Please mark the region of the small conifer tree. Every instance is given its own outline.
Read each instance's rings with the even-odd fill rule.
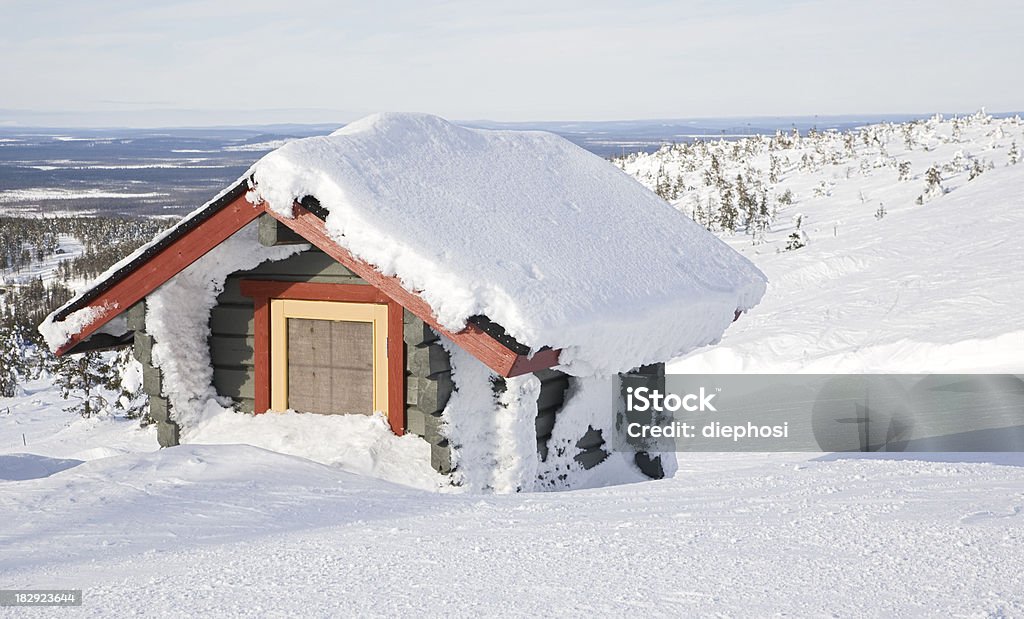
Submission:
[[[898,164],[898,180],[909,180],[910,176],[911,169],[911,165],[910,161],[903,161]]]
[[[796,226],[794,231],[789,235],[785,249],[787,251],[794,251],[803,247],[806,246],[806,237],[801,229],[802,227],[803,216],[798,214],[795,218],[795,222]]]
[[[60,387],[62,396],[71,404],[63,410],[73,412],[87,418],[100,413],[112,404],[103,391],[119,389],[118,373],[114,365],[106,360],[102,352],[92,351],[86,353],[55,358],[52,367],[56,384]]]
[[[984,167],[978,159],[973,159],[971,165],[969,169],[969,180],[973,180],[979,176],[986,171]]]
[[[721,204],[719,210],[719,225],[722,230],[730,232],[735,232],[739,215],[733,197],[733,191],[731,187],[727,187],[721,194]]]
[[[26,361],[24,354],[26,342],[22,332],[18,326],[0,327],[0,397],[12,397],[16,394],[18,385],[28,372]]]

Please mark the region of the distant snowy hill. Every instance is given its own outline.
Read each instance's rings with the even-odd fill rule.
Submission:
[[[728,330],[721,344],[679,359],[670,369],[677,372],[1020,371],[1024,365],[1024,330],[1018,323],[1024,282],[1019,273],[1024,264],[1024,165],[1017,165],[1024,140],[1024,122],[1017,118],[996,119],[981,113],[969,117],[874,125],[848,133],[828,132],[670,146],[650,155],[633,155],[616,163],[753,260],[770,277],[769,289],[762,303]]]

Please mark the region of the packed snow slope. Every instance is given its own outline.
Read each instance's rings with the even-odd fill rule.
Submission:
[[[1024,287],[1024,164],[991,171],[960,190],[938,197],[924,206],[891,213],[881,222],[849,223],[841,236],[823,235],[797,251],[760,256],[759,264],[772,281],[772,293],[714,349],[703,351],[674,365],[674,371],[803,371],[824,373],[870,371],[900,372],[1023,371],[1024,367],[1024,326],[1020,321]]]
[[[762,303],[730,327],[719,345],[694,352],[669,366],[676,372],[1019,372],[1024,370],[1024,328],[1020,324],[1020,308],[1024,293],[1024,165],[1019,164],[1024,137],[1024,123],[1017,118],[999,119],[981,113],[966,117],[869,126],[852,133],[825,133],[668,147],[658,153],[625,158],[618,163],[653,188],[659,188],[681,210],[706,224],[731,246],[751,258],[768,277],[770,284]],[[741,191],[766,204],[765,215],[746,225],[742,207],[734,231],[726,228],[722,210],[729,200],[737,208]]]
[[[0,582],[6,588],[82,588],[85,601],[75,616],[247,617],[340,616],[541,616],[641,614],[647,616],[1019,616],[1024,613],[1020,556],[1024,502],[1020,467],[985,464],[898,461],[810,459],[806,456],[698,456],[684,461],[676,479],[566,493],[490,496],[433,494],[394,486],[300,459],[245,446],[189,446],[96,460],[30,479],[0,482]],[[5,608],[0,616],[26,616],[23,609]]]
[[[458,331],[472,315],[486,315],[527,346],[563,348],[562,363],[578,374],[621,372],[717,341],[737,311],[753,307],[764,292],[764,277],[751,263],[604,160],[551,133],[464,129],[435,116],[412,114],[379,114],[357,121],[328,136],[296,140],[265,156],[254,167],[254,200],[267,202],[273,210],[290,216],[295,200],[314,195],[328,212],[326,224],[335,241],[386,274],[397,275],[407,289],[419,292],[445,327]]]

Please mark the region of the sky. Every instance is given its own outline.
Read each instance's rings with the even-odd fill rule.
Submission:
[[[954,112],[1024,110],[1024,89],[1017,78],[1024,63],[1020,31],[1024,18],[1024,4],[1016,0],[953,2],[778,0],[643,1],[567,0],[495,2],[349,2],[336,0],[152,1],[92,0],[88,2],[0,0],[0,125],[151,126],[349,121],[375,111],[422,111],[462,120],[536,121]]]

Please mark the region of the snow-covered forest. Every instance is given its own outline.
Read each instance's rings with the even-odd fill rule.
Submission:
[[[881,221],[887,214],[925,204],[968,183],[988,171],[1020,162],[1024,145],[1024,120],[1017,116],[997,119],[981,110],[971,116],[934,116],[925,120],[871,125],[852,131],[777,132],[774,136],[759,135],[740,139],[667,144],[653,154],[636,153],[614,159],[615,164],[711,231],[719,232],[736,247],[766,245],[752,252],[799,249],[807,242],[808,229],[839,234],[840,224],[867,216]]]
[[[23,390],[21,386],[33,380],[50,380],[66,401],[64,409],[87,417],[102,413],[142,418],[146,400],[138,395],[138,370],[128,350],[112,353],[93,352],[75,357],[55,358],[43,344],[37,328],[43,318],[115,262],[132,251],[169,224],[165,218],[135,218],[92,216],[16,217],[0,216],[0,398],[18,396]]]

